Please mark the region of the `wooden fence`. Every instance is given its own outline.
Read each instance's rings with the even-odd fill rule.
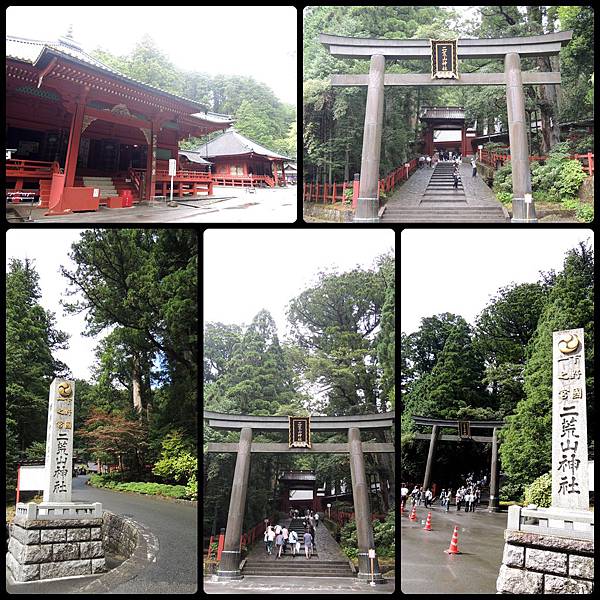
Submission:
[[[495,170],[504,165],[508,161],[512,159],[509,153],[490,152],[484,150],[480,150],[480,162],[492,166]],[[585,169],[591,177],[594,173],[594,153],[590,152],[584,154],[580,154],[570,155],[568,158],[580,160],[584,169]],[[532,155],[528,158],[532,161],[545,161],[549,157],[545,156]]]
[[[355,512],[347,512],[335,510],[331,510],[330,520],[334,521],[342,528],[347,522],[355,520]],[[383,514],[373,513],[371,515],[371,521],[378,519],[382,521],[385,520],[387,515]],[[329,514],[326,510],[325,514]]]
[[[356,208],[359,190],[359,180],[355,179],[354,181],[328,184],[308,183],[303,183],[303,197],[305,201],[314,202],[330,203],[343,202],[346,198],[346,190],[352,190],[352,207]],[[408,167],[404,165],[397,167],[385,177],[379,180],[379,193],[383,192],[387,193],[394,189],[401,181],[405,181],[416,168],[418,163],[416,158],[407,163]]]

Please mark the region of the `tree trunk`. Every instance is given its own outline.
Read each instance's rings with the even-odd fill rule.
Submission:
[[[141,385],[141,373],[139,359],[139,355],[134,352],[132,358],[132,390],[134,410],[139,414],[141,414],[142,408]]]

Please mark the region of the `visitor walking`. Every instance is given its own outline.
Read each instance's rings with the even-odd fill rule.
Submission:
[[[272,553],[273,545],[273,541],[275,540],[276,536],[275,532],[271,526],[268,527],[267,536],[267,547],[269,555],[273,554]]]
[[[425,508],[429,507],[431,505],[432,495],[433,497],[431,490],[430,491],[429,487],[425,493]]]
[[[312,537],[309,531],[305,530],[303,537],[306,557],[308,559],[310,558],[310,554],[312,554]]]
[[[450,487],[447,492],[447,497],[446,495],[447,500],[446,501],[446,512],[449,512],[449,508],[451,500],[452,494],[452,490]]]
[[[315,523],[315,527],[318,527],[319,521],[319,516],[318,512],[316,512],[314,517]]]
[[[288,545],[289,531],[285,525],[282,529],[283,543],[283,553],[285,554],[287,543]]]
[[[462,492],[462,488],[457,489],[456,498],[457,511],[460,511],[461,505],[463,498]]]
[[[477,166],[475,158],[473,157],[471,161],[472,171],[472,177],[475,177],[477,173]]]
[[[280,533],[276,535],[276,540],[277,554],[276,559],[277,559],[281,558],[281,554],[283,546],[283,535],[280,530]]]
[[[269,539],[268,540],[269,529],[267,528],[264,533],[264,537],[265,549],[268,554],[270,554]]]
[[[419,168],[423,168],[425,163],[425,158],[424,156],[420,156],[419,159]]]
[[[453,185],[454,189],[458,190],[459,175],[458,170],[456,167],[453,173],[453,181],[454,181]]]
[[[296,531],[292,529],[289,533],[289,542],[291,546],[292,552],[292,556],[295,557],[296,553],[300,551],[299,550],[300,545],[298,539],[298,535]]]
[[[427,163],[427,167],[430,168],[431,168],[431,156],[429,155],[427,155],[426,159]]]
[[[281,529],[282,529],[280,525],[278,523],[275,527],[275,534],[278,535],[281,533]]]

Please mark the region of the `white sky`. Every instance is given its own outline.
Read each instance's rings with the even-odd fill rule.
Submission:
[[[593,232],[588,229],[498,229],[470,230],[431,230],[427,229],[403,230],[400,239],[400,284],[401,332],[410,333],[418,330],[421,318],[447,312],[462,315],[470,324],[500,287],[512,283],[536,282],[539,277],[539,271],[562,270],[566,252],[577,245],[579,241],[593,240]]]
[[[231,324],[250,324],[254,316],[263,308],[271,313],[278,327],[279,335],[282,340],[287,327],[285,312],[286,306],[290,300],[316,281],[318,272],[338,268],[339,272],[352,270],[356,266],[371,267],[376,257],[394,248],[394,231],[386,229],[376,230],[321,229],[299,230],[292,229],[244,230],[213,229],[205,232],[203,245],[204,309],[204,321]]]
[[[94,350],[99,338],[84,337],[81,333],[85,327],[83,314],[64,316],[59,301],[67,287],[67,281],[60,273],[59,269],[61,265],[73,270],[74,265],[67,257],[71,244],[78,240],[83,229],[36,229],[26,230],[22,228],[17,230],[12,229],[7,232],[6,264],[9,258],[33,259],[36,270],[40,276],[39,283],[42,294],[41,304],[47,310],[55,312],[56,320],[56,328],[70,334],[69,350],[54,352],[55,357],[62,361],[69,367],[76,378],[90,379],[90,367],[94,361]]]
[[[128,54],[144,34],[150,34],[159,48],[166,54],[174,65],[182,70],[228,75],[251,76],[269,86],[281,101],[297,105],[297,12],[294,6],[183,6],[138,6],[85,7],[44,6],[8,7],[6,34],[42,40],[53,40],[66,34],[69,24],[73,24],[73,36],[87,52],[100,46],[116,55]]]

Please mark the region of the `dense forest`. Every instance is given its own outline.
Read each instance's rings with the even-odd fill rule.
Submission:
[[[197,445],[197,235],[191,230],[161,229],[95,229],[84,231],[72,246],[70,256],[76,268],[61,268],[67,291],[62,301],[66,314],[84,313],[86,326],[80,335],[99,336],[90,381],[75,379],[74,452],[77,462],[95,461],[112,466],[116,472],[111,478],[122,481],[153,481],[186,486],[185,498],[196,495]],[[42,307],[38,273],[32,260],[11,259],[7,274],[6,405],[7,412],[6,487],[9,498],[14,497],[17,463],[25,459],[44,461],[49,385],[54,377],[72,377],[69,367],[54,358],[54,351],[68,347],[68,336],[56,328],[54,315]]]
[[[287,307],[288,334],[285,341],[280,340],[274,320],[266,310],[259,312],[248,326],[207,322],[204,331],[204,410],[236,414],[271,415],[349,415],[385,412],[395,408],[395,263],[392,255],[384,255],[369,269],[357,268],[349,272],[320,274],[317,282],[290,300]],[[339,482],[344,481],[351,486],[348,455],[258,455],[252,457],[244,527],[252,527],[279,507],[278,474],[288,468],[315,469],[318,483],[339,488]],[[204,535],[208,536],[225,526],[235,463],[235,454],[204,454]],[[371,497],[372,511],[387,511],[394,503],[394,461],[387,455],[366,455],[368,473],[377,475],[382,483],[382,493]],[[239,441],[239,432],[223,432],[204,427],[204,449],[208,442]],[[312,442],[344,442],[344,435],[313,433]],[[288,441],[277,433],[254,434],[257,441]],[[377,441],[392,441],[391,433],[377,435]],[[390,483],[389,495],[385,481]]]
[[[413,438],[418,428],[411,419],[411,415],[457,419],[506,419],[507,424],[500,432],[500,451],[502,477],[501,500],[519,500],[527,484],[549,471],[551,466],[552,368],[552,331],[584,327],[585,332],[588,435],[592,459],[595,426],[594,349],[594,260],[592,247],[583,243],[567,253],[562,271],[541,272],[539,280],[520,284],[510,283],[500,288],[470,326],[461,315],[445,313],[423,318],[418,331],[401,333],[401,448],[403,480],[418,482],[424,471],[428,445]],[[463,442],[438,451],[434,468],[434,480],[444,479],[444,484],[461,482],[461,475],[480,469],[489,470],[489,445]]]
[[[464,7],[412,6],[320,6],[304,8],[304,69],[303,126],[304,176],[307,181],[348,181],[355,172],[359,173],[366,97],[366,87],[331,88],[329,77],[337,73],[368,73],[369,60],[334,59],[317,39],[320,33],[350,36],[395,39],[415,38],[426,39],[489,38],[535,35],[566,30],[573,30],[573,39],[560,53],[559,57],[522,59],[522,70],[558,71],[558,58],[562,75],[562,86],[526,86],[526,112],[541,122],[541,137],[532,136],[530,153],[546,155],[559,141],[568,141],[561,137],[559,124],[593,117],[594,13],[592,6],[496,6],[474,7],[474,12],[464,13]],[[392,87],[386,88],[380,169],[380,177],[413,157],[419,149],[421,126],[418,117],[421,106],[460,106],[466,109],[467,126],[475,126],[481,134],[485,125],[494,132],[494,124],[500,123],[507,131],[506,98],[496,87]],[[431,70],[428,61],[387,60],[387,73],[426,73]],[[459,61],[460,72],[503,72],[503,62],[499,59]],[[571,151],[584,152],[593,151],[593,135],[571,141]]]
[[[291,157],[296,157],[296,107],[280,102],[269,87],[248,76],[235,76],[211,75],[200,72],[189,72],[179,69],[171,63],[167,56],[159,50],[151,37],[146,34],[128,56],[115,56],[106,50],[98,48],[93,52],[94,56],[106,64],[133,78],[166,91],[204,104],[209,111],[232,115],[235,119],[234,127],[242,134],[267,147]],[[191,138],[181,143],[181,149],[193,149],[203,142],[205,138]],[[216,137],[221,132],[216,132],[205,139]]]

